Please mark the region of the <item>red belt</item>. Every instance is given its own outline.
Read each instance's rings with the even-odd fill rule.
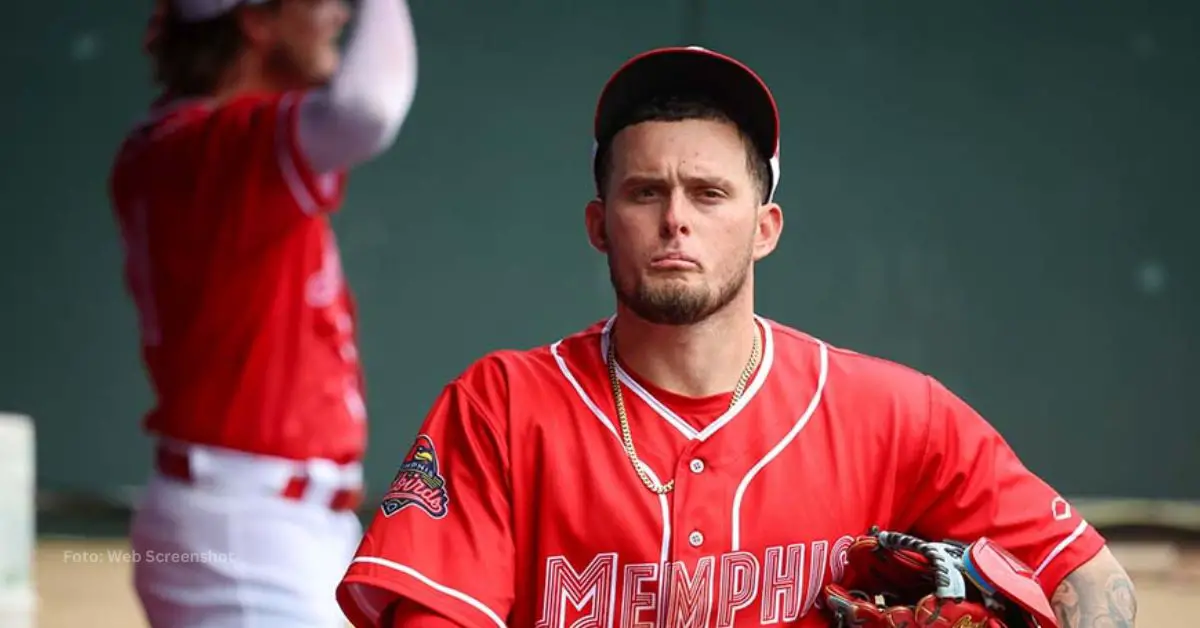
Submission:
[[[159,472],[171,478],[190,483],[194,480],[189,457],[185,454],[160,445],[156,451],[156,466]],[[339,489],[335,491],[329,503],[330,509],[337,512],[358,510],[363,498],[361,487],[351,489]],[[280,494],[282,497],[298,501],[303,499],[309,484],[309,478],[305,475],[301,474],[292,476]]]

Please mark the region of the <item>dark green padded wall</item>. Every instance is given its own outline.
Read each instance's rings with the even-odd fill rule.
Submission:
[[[1199,426],[1189,392],[1200,379],[1200,254],[1185,251],[1198,232],[1200,69],[1200,7],[1182,0],[1141,6],[1110,0],[1069,9],[1036,2],[975,3],[786,2],[761,0],[412,2],[420,37],[421,73],[417,102],[394,150],[355,174],[345,210],[336,219],[349,278],[358,297],[373,430],[367,471],[376,490],[386,481],[439,387],[485,350],[547,343],[607,314],[611,306],[604,262],[586,246],[581,209],[591,193],[589,124],[596,93],[609,72],[627,56],[660,44],[699,43],[733,53],[761,71],[783,104],[785,237],[779,251],[760,267],[761,313],[841,345],[903,361],[938,376],[989,416],[1031,466],[1071,495],[1200,498]],[[151,95],[138,49],[143,13],[76,1],[63,5],[28,5],[28,16],[8,23],[0,48],[12,77],[0,105],[8,123],[0,156],[1,291],[9,297],[0,312],[0,409],[27,412],[38,420],[40,485],[105,494],[143,481],[150,457],[137,425],[149,401],[134,342],[133,312],[121,289],[119,249],[103,190],[111,150]]]
[[[708,3],[712,47],[734,50],[769,77],[787,108],[782,191],[791,229],[782,251],[767,265],[762,309],[841,343],[904,361],[942,378],[996,424],[1030,465],[1073,494],[1200,498],[1200,423],[1190,394],[1200,380],[1200,253],[1185,252],[1200,232],[1200,123],[1200,4],[1089,2],[1086,8],[1034,2],[812,3],[715,0]]]

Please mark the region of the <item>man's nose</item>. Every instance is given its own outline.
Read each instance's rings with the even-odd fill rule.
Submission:
[[[691,234],[690,222],[693,209],[685,191],[679,188],[674,188],[669,196],[662,213],[661,234],[664,239],[672,239],[677,236]]]

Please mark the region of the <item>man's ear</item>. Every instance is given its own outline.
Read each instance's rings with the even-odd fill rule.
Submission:
[[[783,227],[783,216],[781,207],[775,203],[769,203],[759,208],[753,248],[753,259],[757,261],[764,258],[774,251],[778,243]]]
[[[605,215],[605,206],[602,200],[594,199],[588,203],[585,209],[585,226],[590,244],[598,251],[604,253],[608,253],[608,242]]]

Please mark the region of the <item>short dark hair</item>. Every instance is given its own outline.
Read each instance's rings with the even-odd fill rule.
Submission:
[[[208,94],[216,89],[223,75],[241,52],[244,41],[236,9],[207,20],[192,22],[181,19],[174,10],[168,9],[162,17],[155,37],[147,43],[147,50],[152,60],[154,81],[165,91],[176,97],[194,97]],[[281,0],[271,0],[265,6],[277,6]]]
[[[708,120],[732,123],[737,127],[747,153],[747,165],[762,202],[766,202],[769,196],[772,176],[769,162],[760,153],[743,125],[712,99],[698,95],[673,95],[652,98],[629,111],[615,128],[619,130],[642,122],[659,121]],[[612,136],[601,140],[598,144],[593,165],[593,174],[599,197],[603,199],[612,174],[612,159],[611,152]]]

